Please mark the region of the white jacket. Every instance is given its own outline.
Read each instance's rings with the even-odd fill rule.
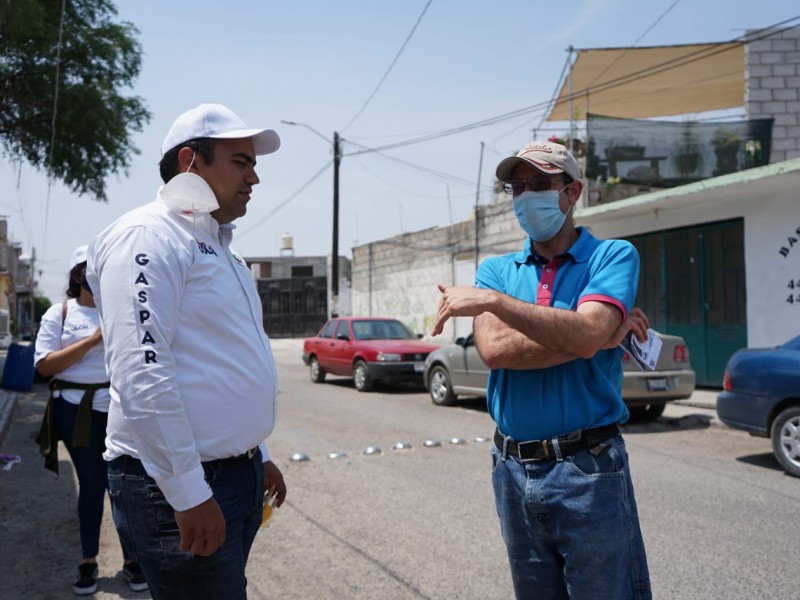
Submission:
[[[273,431],[276,409],[277,375],[269,340],[263,329],[262,307],[249,268],[229,249],[233,225],[220,226],[208,213],[218,205],[211,189],[195,174],[181,174],[160,189],[154,202],[124,214],[97,237],[89,247],[87,278],[99,311],[106,349],[105,360],[112,385],[105,457],[107,461],[126,454],[140,459],[175,510],[185,510],[206,501],[211,495],[200,462],[236,456],[260,444],[265,461],[269,459],[263,440]],[[198,196],[199,211],[182,210],[175,197]]]

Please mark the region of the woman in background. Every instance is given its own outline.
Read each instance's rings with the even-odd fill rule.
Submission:
[[[51,306],[42,318],[35,345],[35,366],[42,376],[50,378],[51,395],[38,441],[46,458],[45,467],[58,473],[57,440],[62,440],[67,448],[79,481],[78,506],[82,560],[73,590],[77,596],[96,593],[98,572],[97,559],[107,483],[106,465],[102,455],[105,450],[105,438],[110,398],[108,389],[109,385],[105,368],[103,340],[93,296],[85,280],[87,246],[80,246],[71,256],[67,301]],[[149,588],[140,568],[123,545],[123,573],[132,591],[142,591]]]

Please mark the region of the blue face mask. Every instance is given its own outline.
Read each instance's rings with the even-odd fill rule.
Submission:
[[[559,204],[559,195],[567,186],[561,190],[526,191],[513,199],[514,210],[521,228],[536,242],[546,242],[555,236],[564,224],[567,215],[561,211]]]

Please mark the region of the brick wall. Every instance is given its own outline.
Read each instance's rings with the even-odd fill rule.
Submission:
[[[747,44],[745,54],[746,115],[748,119],[765,118],[774,118],[770,164],[800,157],[800,27],[780,30],[766,38],[753,41]],[[759,32],[758,37],[768,32]]]

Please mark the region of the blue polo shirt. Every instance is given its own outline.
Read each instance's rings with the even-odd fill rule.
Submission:
[[[621,397],[623,349],[615,348],[598,352],[590,359],[578,359],[550,368],[525,370],[493,369],[488,380],[487,401],[489,411],[501,432],[518,441],[543,439],[566,434],[579,429],[590,428],[626,421],[629,413]],[[639,273],[639,259],[637,251],[629,242],[622,240],[598,240],[586,228],[578,227],[579,237],[566,253],[555,257],[549,262],[536,254],[529,237],[522,252],[484,259],[476,274],[476,287],[492,289],[525,301],[561,309],[574,310],[585,301],[598,301],[613,304],[619,308],[624,318],[632,307],[636,296]]]

